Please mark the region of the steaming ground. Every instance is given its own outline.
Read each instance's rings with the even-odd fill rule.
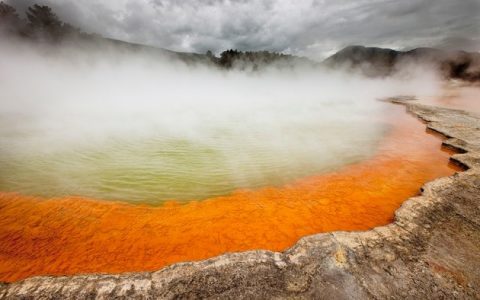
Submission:
[[[157,204],[170,199],[191,200],[226,194],[238,189],[287,184],[295,179],[334,170],[372,156],[377,144],[389,129],[385,122],[389,106],[374,99],[399,94],[434,94],[438,85],[433,76],[416,72],[416,77],[409,81],[396,78],[381,80],[366,79],[346,72],[330,72],[300,68],[293,70],[267,69],[261,72],[222,71],[204,66],[193,66],[139,52],[120,53],[112,49],[92,50],[67,47],[63,49],[31,48],[11,43],[0,47],[0,130],[0,190],[42,196],[74,195]]]

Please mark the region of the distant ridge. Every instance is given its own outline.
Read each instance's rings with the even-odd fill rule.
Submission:
[[[356,69],[368,76],[388,76],[399,70],[403,66],[410,64],[423,64],[431,66],[439,70],[443,77],[450,79],[460,79],[468,81],[480,81],[480,53],[471,53],[463,51],[446,51],[433,48],[418,48],[407,51],[400,51],[384,48],[357,46],[349,46],[326,59],[323,63],[326,66],[333,68],[343,67]]]

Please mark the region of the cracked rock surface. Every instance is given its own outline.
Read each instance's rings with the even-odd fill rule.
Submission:
[[[452,156],[453,161],[466,167],[466,171],[427,183],[422,189],[422,194],[406,201],[395,213],[395,221],[391,224],[363,232],[339,232],[318,234],[303,238],[291,248],[281,253],[260,250],[228,254],[198,262],[179,263],[155,272],[131,273],[116,275],[85,275],[58,277],[40,276],[9,284],[0,282],[0,299],[150,299],[197,298],[230,299],[254,298],[323,299],[453,299],[480,299],[480,116],[463,111],[427,106],[416,103],[391,100],[406,105],[408,110],[427,122],[427,127],[446,136],[445,145],[456,149],[461,152]]]

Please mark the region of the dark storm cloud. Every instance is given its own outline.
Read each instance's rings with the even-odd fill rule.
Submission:
[[[272,50],[309,56],[315,58],[321,58],[347,45],[358,44],[396,48],[401,49],[423,46],[441,46],[445,48],[462,48],[467,40],[469,49],[479,50],[480,32],[480,0],[354,0],[308,0],[300,1],[286,0],[282,1],[266,0],[194,0],[186,1],[164,0],[110,0],[104,1],[78,0],[45,0],[41,1],[19,0],[11,0],[10,3],[22,9],[35,1],[52,6],[63,19],[87,31],[99,33],[106,36],[154,45],[179,51],[205,52],[210,49],[218,52],[227,48],[235,48],[243,50]],[[463,41],[457,45],[454,41]]]

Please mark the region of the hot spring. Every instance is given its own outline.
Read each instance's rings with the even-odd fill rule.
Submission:
[[[166,200],[192,200],[227,194],[239,188],[257,188],[267,186],[279,186],[303,177],[326,172],[370,157],[389,126],[371,117],[379,108],[373,99],[362,107],[352,108],[356,103],[347,99],[326,99],[320,96],[309,99],[280,98],[276,101],[249,98],[233,104],[228,98],[222,103],[211,103],[200,100],[189,102],[174,100],[158,105],[142,103],[140,108],[118,108],[113,100],[105,110],[117,110],[105,120],[103,115],[78,106],[74,103],[54,103],[56,114],[33,112],[2,114],[0,161],[0,190],[14,191],[29,195],[48,197],[75,195],[104,199],[159,204]],[[103,132],[104,136],[97,136],[98,130]]]
[[[416,194],[422,184],[435,178],[453,173],[456,169],[448,164],[448,152],[440,150],[441,139],[425,133],[425,126],[397,106],[376,99],[397,94],[435,94],[438,84],[427,74],[418,74],[414,81],[398,78],[375,80],[345,73],[306,69],[281,70],[273,68],[260,72],[223,71],[150,57],[146,54],[86,53],[68,49],[56,54],[2,46],[0,55],[13,58],[0,63],[0,245],[0,280],[12,281],[34,275],[153,270],[174,262],[211,257],[225,252],[255,249],[284,250],[304,235],[335,230],[361,230],[388,223],[401,202]]]
[[[15,56],[23,62],[3,62],[1,126],[0,190],[46,197],[76,195],[105,199],[158,204],[166,200],[192,200],[227,194],[239,188],[253,188],[282,185],[298,178],[327,171],[368,158],[388,127],[374,116],[382,115],[382,106],[374,101],[374,97],[383,95],[366,89],[377,89],[380,85],[359,78],[348,80],[340,74],[326,74],[283,72],[276,74],[274,70],[261,74],[223,73],[218,70],[198,69],[158,62],[148,66],[145,61],[124,61],[118,65],[105,65],[104,60],[96,61],[93,66],[82,60],[74,63],[61,59],[38,57],[31,53]],[[353,88],[356,94],[353,98],[350,93]]]

